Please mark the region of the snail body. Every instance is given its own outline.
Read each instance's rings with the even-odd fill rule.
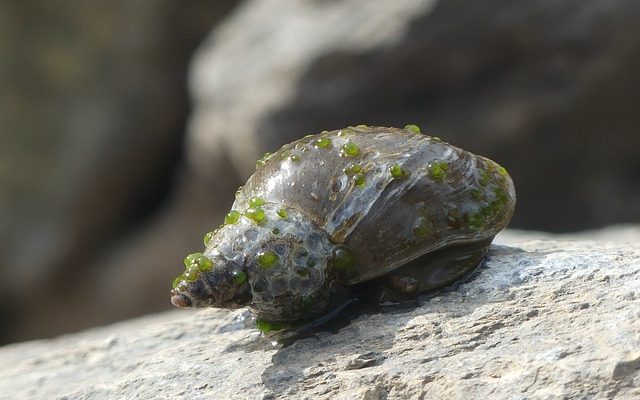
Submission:
[[[515,190],[511,179],[504,168],[492,161],[421,133],[411,124],[404,129],[361,126],[307,136],[258,161],[256,171],[239,191],[223,226],[205,236],[206,251],[185,258],[186,271],[173,282],[172,303],[180,307],[217,307],[234,308],[248,305],[260,320],[276,323],[309,320],[327,313],[345,301],[354,286],[367,281],[378,280],[392,291],[413,295],[450,284],[475,268],[483,258],[494,236],[509,223],[515,204]]]

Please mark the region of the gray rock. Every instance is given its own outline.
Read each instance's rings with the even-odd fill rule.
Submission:
[[[0,348],[0,399],[223,398],[403,399],[442,398],[541,399],[639,398],[640,392],[640,249],[639,245],[588,241],[518,240],[511,236],[511,246],[493,245],[486,263],[471,280],[454,289],[424,298],[419,306],[359,315],[335,333],[323,331],[285,347],[275,346],[241,321],[247,312],[215,310],[169,312],[49,340],[21,343]]]
[[[503,244],[508,245],[520,242],[524,240],[542,240],[565,241],[573,241],[577,240],[597,242],[609,242],[632,245],[640,243],[640,225],[636,224],[619,224],[600,229],[583,231],[565,234],[556,234],[544,232],[529,231],[510,229],[504,230],[496,236],[496,242]]]

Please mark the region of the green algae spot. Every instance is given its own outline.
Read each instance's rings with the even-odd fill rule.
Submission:
[[[355,263],[354,257],[352,252],[350,249],[343,247],[337,247],[333,252],[333,259],[332,259],[334,267],[341,269],[345,269],[353,267]]]
[[[269,152],[265,152],[267,153],[264,153],[263,157],[256,161],[256,169],[260,168],[260,167],[265,165],[268,162],[272,155],[273,154]]]
[[[484,198],[483,191],[474,188],[470,190],[472,197],[476,200],[481,200]]]
[[[184,265],[188,268],[195,263],[197,259],[201,256],[202,256],[202,253],[194,253],[187,255],[183,260]]]
[[[191,275],[199,271],[204,272],[210,270],[213,264],[213,263],[209,258],[205,256],[201,253],[193,253],[184,258],[183,263],[187,269],[186,273]]]
[[[314,147],[324,149],[329,147],[332,143],[330,139],[328,138],[317,138],[313,143],[313,145]]]
[[[481,208],[479,212],[466,214],[465,219],[469,228],[475,230],[483,228],[487,223],[500,214],[506,204],[509,200],[509,197],[503,188],[498,186],[493,189],[494,199],[489,202],[488,204]]]
[[[240,271],[238,272],[234,272],[233,277],[234,283],[237,285],[241,285],[247,281],[247,276],[245,272]]]
[[[343,157],[355,157],[359,155],[360,154],[360,150],[358,146],[354,143],[352,142],[348,142],[341,146],[341,151],[340,155]]]
[[[484,216],[481,212],[479,213],[467,214],[465,218],[466,218],[467,223],[471,229],[477,230],[483,227],[485,220]]]
[[[308,267],[304,266],[297,266],[296,269],[295,268],[297,274],[302,277],[307,276],[309,273]]]
[[[183,275],[180,275],[173,280],[172,284],[172,288],[177,288],[180,283],[185,279]]]
[[[398,164],[394,164],[389,167],[389,171],[394,178],[399,178],[401,175],[402,177],[402,169],[400,165]]]
[[[508,200],[508,197],[503,188],[499,187],[495,187],[497,188],[494,188],[494,195],[496,196],[496,200],[502,205],[506,204]]]
[[[428,218],[424,217],[420,217],[417,221],[417,223],[413,231],[416,236],[418,237],[422,237],[426,236],[431,232],[432,228],[431,223]]]
[[[197,279],[199,271],[198,270],[197,265],[190,265],[185,271],[183,275],[184,279],[187,281],[193,281]]]
[[[436,161],[429,164],[428,168],[430,176],[435,180],[441,182],[445,181],[448,168],[448,164],[444,161]]]
[[[358,124],[360,125],[356,125],[355,128],[362,129],[368,129],[369,127],[367,125],[363,124]]]
[[[355,184],[357,187],[361,187],[365,185],[366,180],[365,176],[362,174],[356,174],[353,176],[353,180]]]
[[[302,159],[301,158],[299,155],[295,154],[292,154],[294,155],[289,156],[289,160],[293,162],[298,162]]]
[[[361,172],[362,168],[359,164],[358,164],[353,163],[349,165],[343,170],[345,174],[350,175],[356,174]]]
[[[404,129],[414,133],[416,134],[420,134],[421,132],[421,130],[419,126],[413,124],[409,124],[405,126]]]
[[[213,265],[213,262],[207,257],[203,255],[198,258],[196,262],[197,262],[198,269],[202,272],[206,272],[206,271],[210,270]]]
[[[252,197],[249,201],[250,208],[251,207],[257,207],[261,206],[265,204],[265,200],[263,198],[259,197]]]
[[[265,221],[266,217],[265,213],[263,209],[259,207],[253,207],[246,210],[245,215],[247,217],[254,221],[255,223],[260,224]]]
[[[272,267],[278,260],[280,258],[274,252],[270,251],[267,251],[269,250],[258,253],[257,260],[258,265],[262,268],[265,269]]]
[[[260,319],[256,319],[256,325],[259,330],[264,333],[270,333],[268,332],[278,331],[290,328],[294,326],[294,325],[290,323],[278,322],[273,322],[265,321]]]
[[[508,172],[507,171],[504,167],[500,166],[498,166],[497,171],[500,176],[504,177],[508,176]]]
[[[398,164],[394,164],[389,167],[389,171],[392,176],[393,177],[397,179],[404,179],[410,176],[410,172],[404,169]]]
[[[488,160],[486,164],[486,168],[480,171],[482,171],[480,177],[478,181],[481,186],[485,186],[489,184],[491,181],[493,177],[493,173],[496,169],[496,165],[493,161]]]
[[[235,210],[231,210],[225,217],[224,219],[224,223],[225,225],[229,225],[237,223],[240,217],[240,212]]]
[[[498,215],[501,210],[503,206],[503,205],[500,201],[496,200],[490,202],[488,206],[482,209],[483,213],[483,215],[490,216],[494,216]]]
[[[204,246],[207,247],[215,234],[215,232],[214,231],[210,231],[204,235],[203,240]]]
[[[276,213],[282,219],[287,219],[288,217],[288,213],[286,209],[282,208],[280,209],[278,209]]]
[[[502,188],[498,187],[494,189],[495,199],[490,202],[489,205],[482,209],[484,215],[491,216],[493,217],[498,215],[502,211],[504,207],[507,203],[509,199],[507,195]]]
[[[486,171],[483,171],[478,181],[481,186],[485,186],[488,185],[491,179],[491,174],[489,170],[484,170]]]
[[[290,149],[285,149],[284,145],[282,149],[282,151],[280,155],[280,159],[283,160],[287,160],[291,153]]]
[[[342,129],[338,132],[338,136],[341,136],[355,133],[354,131],[354,127],[350,126]]]

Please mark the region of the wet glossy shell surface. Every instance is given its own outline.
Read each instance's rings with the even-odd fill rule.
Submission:
[[[350,296],[354,285],[377,278],[386,300],[417,294],[450,284],[475,268],[485,255],[492,238],[509,222],[515,206],[515,193],[512,181],[505,169],[492,161],[421,133],[417,127],[395,128],[356,126],[309,136],[287,145],[258,161],[256,171],[236,194],[236,199],[222,226],[204,236],[205,250],[185,257],[185,271],[173,281],[172,302],[179,307],[238,307],[248,305],[261,321],[287,323],[314,319],[340,307]]]
[[[353,284],[379,277],[422,255],[453,244],[477,242],[491,238],[509,222],[515,205],[515,193],[511,179],[503,168],[491,160],[470,153],[432,137],[407,129],[359,126],[313,135],[292,143],[259,161],[257,170],[237,194],[234,210],[250,209],[250,199],[258,197],[272,203],[296,210],[310,218],[335,243],[353,251],[354,265],[345,283]]]

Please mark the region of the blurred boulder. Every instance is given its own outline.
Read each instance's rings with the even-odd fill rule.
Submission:
[[[49,327],[34,322],[32,316],[35,311],[62,322],[58,315],[81,320],[73,295],[87,286],[96,266],[95,260],[114,246],[112,242],[154,215],[169,191],[181,156],[184,127],[188,111],[186,76],[190,57],[195,47],[210,29],[236,2],[231,0],[211,2],[197,0],[140,2],[118,1],[97,4],[78,0],[60,3],[39,0],[27,2],[13,1],[0,3],[0,183],[0,288],[4,299],[0,316],[0,342],[4,328],[23,330],[26,336],[40,336],[52,333]],[[62,305],[54,313],[53,306],[58,302]],[[104,311],[99,308],[92,311],[99,315]]]
[[[306,134],[362,123],[401,126],[412,122],[452,143],[497,160],[511,171],[517,186],[519,203],[511,226],[532,229],[563,231],[591,228],[617,222],[640,221],[640,114],[635,110],[640,96],[640,37],[636,30],[640,19],[640,3],[631,0],[603,2],[595,0],[541,1],[531,2],[454,0],[344,1],[287,0],[247,2],[211,35],[196,54],[191,80],[196,106],[190,125],[189,160],[202,171],[219,155],[226,152],[244,178],[249,175],[258,156]]]

